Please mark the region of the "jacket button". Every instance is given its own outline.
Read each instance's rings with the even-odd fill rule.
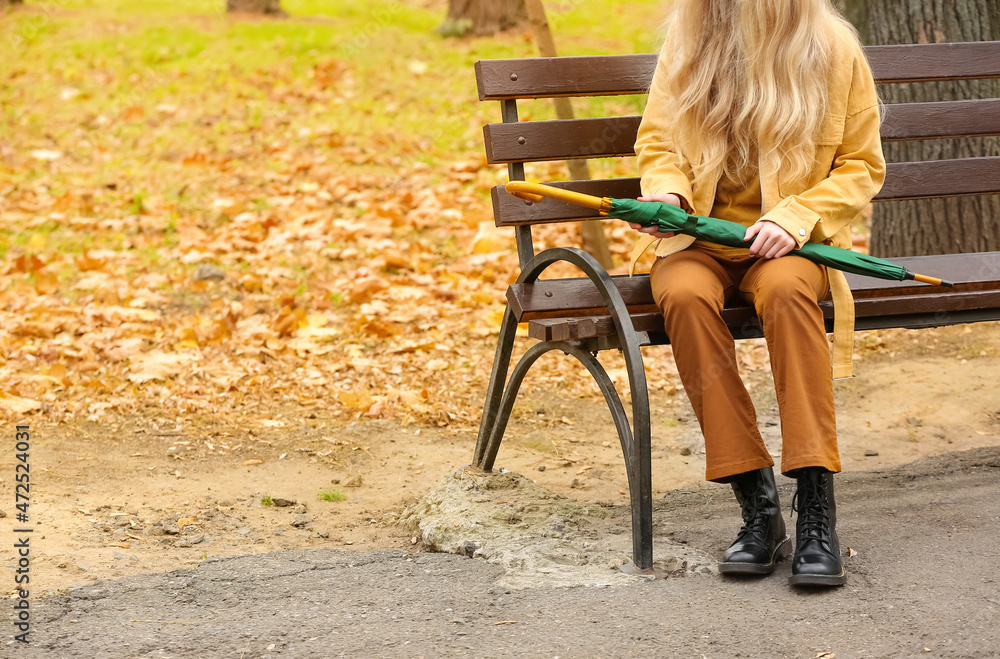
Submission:
[[[799,235],[802,236],[806,236],[806,230],[804,229],[799,229]]]

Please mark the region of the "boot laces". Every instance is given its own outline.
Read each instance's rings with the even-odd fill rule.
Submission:
[[[746,496],[741,511],[744,522],[738,534],[738,539],[744,539],[748,534],[752,534],[761,539],[766,539],[766,533],[768,521],[767,510],[769,503],[763,483],[758,483],[753,491]]]
[[[799,541],[808,539],[823,540],[830,538],[830,519],[825,488],[822,484],[810,485],[806,487],[798,488],[793,497],[791,510],[799,516],[796,532]]]

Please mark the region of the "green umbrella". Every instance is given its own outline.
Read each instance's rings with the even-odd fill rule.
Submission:
[[[718,244],[734,247],[749,247],[755,238],[745,242],[746,227],[737,223],[701,216],[690,215],[678,206],[656,202],[643,202],[631,199],[600,198],[549,186],[518,181],[506,184],[506,190],[513,195],[537,203],[548,197],[598,210],[601,214],[644,226],[656,226],[660,231],[680,233]],[[793,253],[819,264],[850,273],[890,280],[914,280],[937,285],[952,286],[950,282],[914,273],[892,262],[853,251],[819,243],[807,243]]]

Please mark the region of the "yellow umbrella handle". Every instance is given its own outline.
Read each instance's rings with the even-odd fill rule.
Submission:
[[[929,276],[914,273],[912,278],[916,281],[940,286],[951,287],[955,286],[952,282]]]
[[[535,203],[540,203],[545,197],[597,210],[603,215],[607,213],[611,206],[612,200],[608,197],[603,198],[541,184],[521,181],[511,181],[504,186],[507,192],[519,198]]]

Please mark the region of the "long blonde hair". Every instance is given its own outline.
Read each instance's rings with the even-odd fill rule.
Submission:
[[[667,89],[674,102],[670,111],[676,118],[673,140],[677,149],[691,163],[696,176],[722,167],[723,174],[737,181],[744,181],[749,164],[756,170],[759,144],[773,145],[773,150],[759,153],[760,173],[767,176],[780,170],[792,179],[805,175],[811,166],[817,132],[827,110],[827,81],[837,33],[845,29],[857,40],[857,32],[833,7],[829,0],[672,0],[673,8],[665,23],[667,40],[673,50],[660,66],[669,65]]]

